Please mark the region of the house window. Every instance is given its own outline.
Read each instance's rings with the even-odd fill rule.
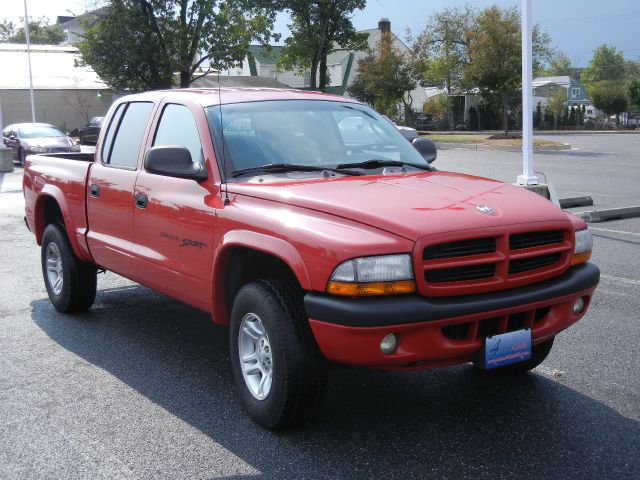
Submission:
[[[578,87],[573,87],[572,90],[572,98],[576,99],[579,98],[580,98],[580,88]]]

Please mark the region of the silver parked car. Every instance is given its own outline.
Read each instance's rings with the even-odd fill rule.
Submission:
[[[13,149],[16,156],[21,165],[24,165],[25,158],[29,154],[73,152],[80,152],[80,145],[65,133],[51,125],[42,123],[21,123],[7,126],[3,131],[3,142],[6,147]]]

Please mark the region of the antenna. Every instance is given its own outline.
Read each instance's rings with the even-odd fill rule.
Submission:
[[[219,101],[219,110],[221,130],[222,140],[222,172],[221,179],[224,185],[224,198],[223,202],[226,207],[230,202],[228,194],[228,186],[226,178],[227,173],[226,170],[226,160],[225,147],[224,128],[222,114],[222,107],[220,85],[220,70],[218,67],[217,72],[218,93]],[[222,190],[222,183],[221,188]]]

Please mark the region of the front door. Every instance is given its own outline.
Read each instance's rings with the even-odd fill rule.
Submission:
[[[215,202],[220,198],[211,178],[200,182],[194,180],[175,178],[149,173],[142,169],[137,178],[135,194],[139,201],[134,211],[135,244],[134,249],[140,274],[144,276],[149,286],[206,311],[210,311],[212,295],[213,243],[214,237]],[[194,108],[196,114],[200,112],[200,131],[193,111],[185,105],[167,104],[162,107],[162,112],[153,136],[152,146],[173,145],[183,146],[189,150],[193,161],[205,165],[205,157],[212,161],[213,151],[202,108]],[[202,145],[201,138],[206,140],[206,144]]]

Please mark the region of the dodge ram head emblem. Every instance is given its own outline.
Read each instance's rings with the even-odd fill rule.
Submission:
[[[494,215],[496,213],[494,209],[486,205],[476,205],[476,209],[483,213],[490,215]]]

